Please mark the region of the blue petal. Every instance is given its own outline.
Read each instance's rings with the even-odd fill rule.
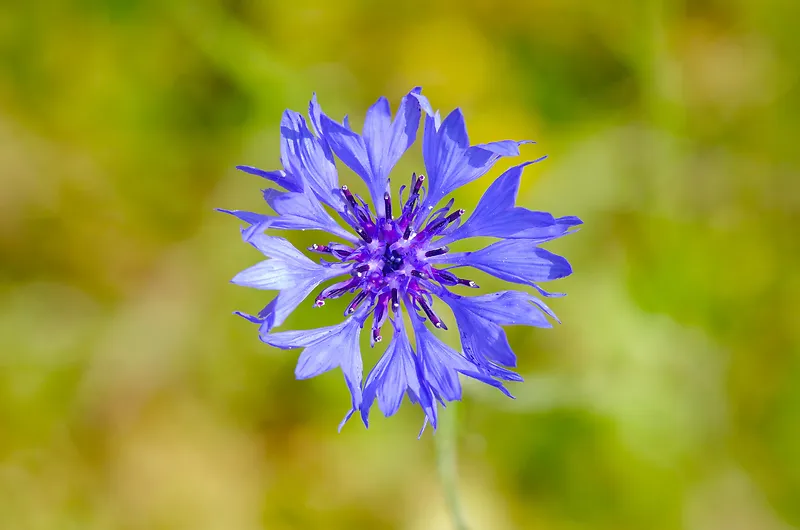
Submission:
[[[451,263],[455,267],[471,266],[507,281],[535,286],[535,282],[539,282],[557,279],[565,277],[572,273],[571,267],[566,259],[536,246],[530,241],[518,239],[497,242],[483,249],[473,252],[445,254],[439,257],[432,258],[430,262],[445,263]]]
[[[518,375],[507,370],[500,369],[496,369],[492,372],[488,372],[478,371],[480,368],[476,366],[474,370],[476,371],[461,371],[460,373],[464,375],[477,380],[483,383],[493,387],[501,391],[505,395],[513,399],[514,397],[502,383],[494,379],[494,377],[498,377],[498,372],[502,370],[502,374],[509,373],[514,375]],[[503,379],[513,381],[521,380],[521,378],[517,379],[513,377],[503,377]]]
[[[263,336],[268,333],[275,327],[281,325],[285,320],[313,290],[314,291],[322,281],[310,280],[294,285],[296,286],[281,290],[260,315],[257,323],[260,324],[259,334],[263,341]],[[242,312],[237,314],[245,316]],[[323,281],[328,278],[323,278]]]
[[[322,230],[354,243],[360,240],[339,225],[327,212],[314,196],[301,193],[282,192],[272,189],[267,189],[262,191],[266,200],[279,216],[270,216],[253,212],[239,210],[215,209],[219,211],[231,215],[252,226],[254,232],[268,229],[303,230]]]
[[[417,100],[420,106],[421,110],[425,112],[427,116],[434,116],[434,111],[432,106],[426,96],[423,95],[419,92],[412,91],[411,95]]]
[[[557,219],[557,222],[566,226],[574,227],[583,224],[582,220],[576,216],[565,216]]]
[[[369,304],[365,304],[351,317],[338,325],[309,330],[277,332],[261,337],[264,342],[278,348],[285,349],[304,348],[299,358],[295,373],[298,380],[314,377],[337,367],[341,368],[352,397],[352,410],[359,410],[362,403],[362,384],[363,367],[359,343],[359,338],[364,319],[369,311]]]
[[[556,219],[550,213],[534,211],[514,206],[518,192],[522,170],[526,166],[544,158],[512,167],[504,172],[485,192],[471,216],[460,226],[436,242],[440,245],[444,245],[469,237],[495,237],[521,239],[527,239],[535,243],[545,242],[566,235],[577,219],[573,217]]]
[[[480,236],[499,237],[510,239],[526,239],[535,244],[546,242],[568,234],[573,227],[583,223],[579,218],[572,216],[554,218],[550,213],[534,211],[515,206],[522,170],[526,166],[540,161],[547,157],[542,158],[512,167],[502,174],[485,192],[472,215],[459,227],[439,240],[437,244],[444,245],[464,238]]]
[[[516,366],[516,357],[509,344],[504,330],[497,324],[479,316],[472,312],[454,307],[454,314],[459,330],[462,349],[466,357],[480,368],[480,370],[490,376],[509,381],[522,381],[521,377],[514,372],[501,367],[503,365],[512,367]]]
[[[320,106],[317,100],[316,93],[313,93],[311,101],[309,103],[309,113],[310,121],[315,132],[324,151],[326,158],[333,160],[333,153],[329,144],[323,133],[321,122],[322,116],[325,115]]]
[[[411,401],[420,404],[429,420],[435,428],[437,423],[436,409],[430,389],[425,381],[418,359],[414,354],[403,327],[402,317],[394,320],[395,326],[394,336],[386,351],[368,376],[365,385],[361,413],[364,423],[368,426],[370,408],[376,397],[380,409],[387,418],[396,413],[401,404],[404,393],[408,392]]]
[[[440,402],[461,400],[461,388],[458,373],[474,378],[499,389],[508,395],[508,391],[504,388],[502,384],[480,373],[477,366],[445,344],[429,331],[423,321],[412,316],[412,322],[415,332],[418,353],[424,376],[437,398]]]
[[[388,177],[395,164],[405,152],[415,142],[421,113],[419,103],[415,97],[421,89],[417,87],[402,99],[397,115],[393,122],[389,103],[383,96],[368,109],[364,124],[363,136],[354,132],[347,126],[342,126],[323,115],[320,120],[325,137],[337,156],[366,182],[378,215],[384,216],[383,195],[387,187]]]
[[[324,140],[321,122],[321,118],[324,114],[317,100],[316,93],[313,93],[311,101],[309,103],[309,118],[316,134],[321,140]]]
[[[366,148],[372,175],[375,176],[375,168],[380,167],[383,156],[383,137],[390,127],[392,122],[392,118],[390,105],[387,99],[382,96],[367,111],[365,118],[362,134]]]
[[[338,192],[338,176],[333,157],[327,145],[315,137],[308,128],[305,119],[298,113],[286,109],[281,122],[281,156],[284,167],[292,175],[301,176],[305,184],[318,199],[338,211],[344,209],[344,203]]]
[[[443,290],[437,293],[455,312],[470,312],[484,319],[499,325],[525,325],[537,327],[552,327],[551,323],[546,319],[545,315],[557,320],[556,316],[546,305],[533,295],[519,291],[502,291],[479,296],[458,296]]]
[[[497,160],[504,156],[515,156],[519,154],[518,146],[522,143],[508,140],[469,147],[469,140],[463,115],[460,109],[455,109],[439,124],[438,113],[433,113],[429,102],[421,96],[416,96],[422,108],[426,112],[425,129],[423,141],[423,156],[429,181],[429,192],[423,206],[430,211],[444,197],[455,189],[478,178],[488,172]]]
[[[571,229],[583,223],[579,218],[572,216],[555,218],[553,224],[549,226],[537,226],[528,219],[520,219],[518,226],[523,227],[527,227],[506,237],[512,239],[524,239],[534,244],[541,244],[561,237],[572,233],[576,231]],[[522,209],[529,217],[532,214],[540,216],[545,212],[538,212]],[[515,210],[521,209],[517,207]]]
[[[536,143],[531,141],[520,141],[504,140],[483,144],[479,144],[473,147],[485,151],[487,151],[499,156],[517,156],[520,154],[518,145]]]
[[[266,256],[271,258],[294,261],[300,266],[307,264],[315,267],[319,267],[298,250],[287,240],[283,238],[271,236],[267,236],[262,234],[257,234],[245,239],[245,241],[251,244]]]
[[[352,130],[337,123],[325,115],[321,115],[321,125],[323,134],[336,156],[365,181],[369,185],[372,179],[369,161],[369,158],[363,138]]]
[[[428,330],[424,323],[412,316],[416,339],[417,350],[423,370],[423,374],[439,400],[453,401],[461,399],[461,387],[458,377],[458,369],[469,371],[475,368],[463,357],[443,343]]]
[[[556,320],[555,316],[545,304],[530,294],[516,291],[504,291],[476,297],[464,297],[441,291],[439,295],[452,309],[459,329],[462,348],[466,357],[476,365],[488,376],[510,381],[522,381],[521,377],[514,372],[503,368],[499,365],[512,367],[516,365],[516,357],[511,349],[504,331],[499,325],[528,325],[538,327],[552,327],[545,314]]]
[[[359,241],[356,237],[340,226],[328,213],[316,197],[310,194],[286,192],[281,192],[267,188],[264,192],[264,198],[279,216],[270,221],[268,228],[296,230],[323,230],[352,242]]]
[[[515,156],[519,155],[518,145],[526,142],[518,142],[505,141],[470,147],[462,159],[462,163],[457,170],[447,175],[439,191],[442,197],[454,190],[482,176],[490,170],[497,161],[504,156]],[[507,148],[508,143],[516,144],[514,149]]]
[[[258,213],[240,210],[230,210],[217,208],[216,211],[229,214],[251,225],[256,225],[263,224],[266,225],[276,218]]]
[[[280,290],[279,294],[265,310],[268,314],[260,314],[261,323],[269,322],[263,329],[268,332],[273,326],[279,326],[304,299],[322,282],[348,272],[345,267],[324,267],[315,263],[298,251],[285,239],[246,232],[248,241],[271,259],[259,263],[236,275],[231,281],[238,285],[270,290]]]
[[[469,147],[469,140],[463,115],[460,109],[454,109],[444,120],[432,136],[429,136],[430,127],[428,126],[429,120],[426,120],[426,134],[423,140],[423,152],[426,169],[428,174],[430,206],[434,205],[453,188],[448,188],[448,181],[463,170]]]
[[[275,183],[290,191],[298,192],[303,190],[303,185],[302,180],[282,170],[272,171],[265,171],[251,166],[239,165],[235,169],[251,174],[262,177]]]
[[[481,317],[472,312],[464,310],[454,310],[454,314],[461,337],[465,355],[469,358],[480,357],[504,366],[515,367],[517,363],[516,357],[508,342],[505,332],[498,324]],[[466,337],[468,343],[476,338],[480,343],[480,348],[468,348],[464,342]]]
[[[271,259],[259,263],[237,274],[230,282],[238,285],[265,290],[279,290],[291,288],[300,283],[317,277],[318,272],[299,268],[293,263],[275,259]],[[330,271],[322,269],[323,273]]]
[[[259,336],[264,336],[275,326],[276,308],[280,294],[274,299],[261,311],[255,316],[238,311],[234,312],[234,314],[238,315],[253,323],[259,324]]]
[[[412,91],[410,95],[416,98],[420,105],[421,110],[425,112],[427,117],[431,118],[430,124],[434,131],[438,129],[441,125],[441,119],[438,109],[435,113],[428,99],[423,95],[417,92]],[[427,119],[426,124],[427,126]]]
[[[391,112],[388,101],[382,97],[369,110],[365,120],[363,136],[370,162],[371,174],[370,190],[377,190],[377,196],[373,193],[373,200],[377,207],[379,216],[384,215],[383,206],[381,199],[387,186],[389,174],[399,159],[415,141],[419,125],[421,113],[418,101],[411,95],[407,95],[402,98],[395,120],[391,121]],[[418,93],[421,89],[417,86],[410,94]]]

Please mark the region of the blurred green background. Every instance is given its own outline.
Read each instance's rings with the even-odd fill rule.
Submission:
[[[459,489],[471,529],[785,530],[800,526],[800,169],[799,2],[741,0],[593,2],[586,0],[428,2],[187,0],[8,1],[0,3],[0,530],[77,529],[450,529],[430,432],[416,441],[423,414],[406,403],[390,421],[377,414],[368,432],[356,421],[335,432],[350,400],[339,371],[303,383],[293,380],[297,352],[275,351],[258,341],[255,326],[231,315],[232,310],[258,311],[273,295],[230,285],[228,279],[261,257],[239,239],[236,220],[211,211],[215,207],[265,210],[259,190],[265,181],[234,171],[236,163],[278,168],[280,115],[285,107],[303,111],[314,90],[328,114],[360,122],[368,105],[385,93],[395,106],[407,89],[420,84],[436,109],[464,108],[473,142],[530,138],[522,157],[551,156],[525,172],[519,203],[561,215],[579,215],[587,225],[578,233],[548,246],[572,260],[576,274],[549,287],[570,295],[551,304],[564,323],[552,330],[508,328],[526,383],[512,385],[515,402],[479,385],[466,384],[464,402],[444,415],[458,415]],[[315,327],[341,318],[338,306],[315,312],[305,303],[286,324],[287,329]],[[492,178],[515,161],[504,161],[487,177],[458,192],[458,204],[471,209]],[[422,165],[418,144],[394,173],[403,181]],[[298,246],[328,240],[321,234],[291,234]],[[368,368],[379,353],[364,349]]]

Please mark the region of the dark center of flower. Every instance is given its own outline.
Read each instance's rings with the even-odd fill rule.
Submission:
[[[343,216],[361,239],[361,243],[353,247],[344,244],[312,245],[308,250],[332,255],[342,263],[350,265],[350,278],[326,288],[316,297],[315,306],[321,307],[326,299],[338,298],[349,292],[356,293],[344,314],[351,315],[364,301],[375,306],[372,333],[372,344],[381,340],[380,330],[390,311],[395,314],[402,299],[411,307],[423,312],[435,327],[448,329],[432,309],[433,301],[430,289],[437,283],[443,286],[463,285],[477,288],[474,281],[459,278],[447,270],[434,267],[430,259],[447,253],[450,249],[434,244],[433,239],[445,233],[465,212],[460,209],[450,213],[453,201],[430,215],[422,211],[425,197],[424,176],[414,174],[404,202],[405,186],[400,189],[399,202],[404,207],[394,212],[389,189],[384,194],[384,213],[382,217],[374,216],[368,204],[344,186],[340,190],[349,207]]]

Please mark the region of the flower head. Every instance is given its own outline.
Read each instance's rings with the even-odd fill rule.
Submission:
[[[461,399],[460,374],[489,384],[510,396],[502,381],[522,381],[513,370],[516,360],[501,325],[549,326],[555,315],[541,300],[524,291],[505,291],[471,297],[455,293],[456,288],[478,288],[477,284],[457,270],[468,266],[510,282],[531,286],[544,296],[551,296],[538,283],[571,275],[569,262],[538,245],[567,234],[582,222],[576,217],[559,217],[514,206],[524,167],[542,159],[525,162],[506,171],[486,190],[472,215],[453,207],[453,200],[440,204],[455,189],[486,174],[500,157],[519,155],[520,142],[508,140],[470,146],[462,111],[455,109],[443,121],[417,87],[404,97],[393,119],[387,99],[381,97],[367,112],[362,134],[354,132],[346,118],[341,124],[324,115],[314,96],[309,106],[311,128],[301,114],[286,110],[281,123],[281,171],[265,171],[245,165],[237,169],[268,179],[285,190],[264,189],[264,198],[276,215],[221,209],[247,223],[242,237],[269,258],[234,276],[233,283],[279,293],[258,315],[238,314],[259,325],[261,341],[282,349],[303,348],[296,370],[298,379],[310,378],[337,367],[341,368],[352,397],[351,407],[342,424],[358,411],[366,426],[373,401],[387,417],[397,412],[404,394],[420,405],[435,430],[438,404]],[[303,300],[316,291],[313,306],[322,307],[328,300],[351,295],[342,324],[304,331],[274,331]],[[412,174],[409,183],[393,194],[389,176],[395,164],[415,141],[423,113],[425,121],[422,148],[426,175]],[[306,250],[325,258],[314,262],[284,239],[264,233],[273,230],[318,230],[328,232],[342,241],[313,245]],[[359,341],[362,328],[369,323],[371,345],[383,340],[387,325],[389,345],[365,381]],[[449,327],[437,311],[435,299],[450,306],[458,328],[462,352],[454,351],[432,331]],[[334,155],[366,182],[372,205],[339,183]],[[471,237],[492,237],[500,240],[475,252],[451,252],[448,244]],[[414,334],[413,346],[402,318],[407,312]],[[349,228],[344,230],[328,211],[334,211]],[[334,283],[320,289],[321,283],[335,279]]]

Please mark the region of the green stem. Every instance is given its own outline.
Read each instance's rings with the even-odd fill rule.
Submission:
[[[469,530],[461,506],[458,490],[457,451],[458,408],[456,403],[451,403],[445,412],[439,416],[439,425],[434,438],[438,472],[448,510],[452,519],[455,530]]]

